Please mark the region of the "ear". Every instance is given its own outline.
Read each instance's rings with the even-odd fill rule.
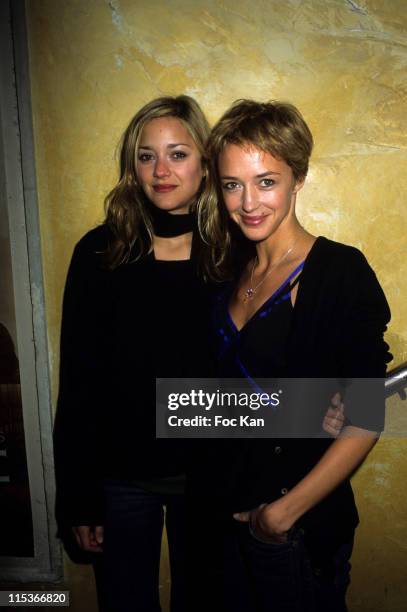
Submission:
[[[293,193],[298,193],[296,192],[300,191],[304,184],[306,179],[305,175],[304,177],[297,179],[294,186]]]

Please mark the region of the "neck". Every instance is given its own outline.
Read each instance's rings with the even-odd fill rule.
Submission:
[[[289,227],[279,227],[277,232],[264,241],[257,243],[256,248],[258,263],[258,269],[263,270],[274,264],[290,249],[295,246],[296,253],[299,245],[302,245],[306,238],[310,236],[299,223],[295,218],[295,223],[291,223]]]
[[[165,260],[169,261],[174,260],[187,260],[191,258],[192,238],[192,232],[171,238],[166,238],[154,236],[153,239],[153,246],[154,256],[156,260]]]

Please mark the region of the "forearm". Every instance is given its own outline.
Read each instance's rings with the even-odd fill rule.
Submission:
[[[281,531],[287,530],[303,515],[326,497],[342,482],[350,476],[363,461],[378,440],[376,432],[370,432],[353,427],[346,427],[339,438],[334,442],[311,471],[294,487],[286,495],[270,505]]]

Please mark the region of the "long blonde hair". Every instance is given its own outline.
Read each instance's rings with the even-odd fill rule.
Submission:
[[[122,137],[120,152],[120,176],[118,182],[105,199],[105,222],[112,233],[113,239],[109,245],[106,255],[107,266],[112,269],[129,260],[133,247],[137,245],[136,258],[141,257],[151,251],[152,247],[153,231],[152,222],[147,206],[147,199],[139,183],[136,170],[136,157],[143,129],[146,124],[153,119],[163,117],[174,117],[180,120],[186,128],[193,139],[200,153],[203,167],[207,168],[208,160],[206,153],[206,146],[210,131],[210,127],[198,103],[191,97],[184,95],[174,97],[162,97],[154,99],[141,108],[131,120]],[[199,207],[203,196],[204,184],[194,206]]]

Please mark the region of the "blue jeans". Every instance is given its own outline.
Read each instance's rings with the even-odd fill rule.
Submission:
[[[316,566],[312,563],[305,547],[302,532],[296,528],[290,531],[287,542],[281,543],[265,543],[255,538],[250,532],[247,523],[237,523],[232,526],[225,539],[224,556],[225,612],[327,612],[346,612],[345,594],[349,584],[350,560],[353,541],[339,547]]]
[[[103,612],[160,612],[159,593],[159,574],[160,556],[165,507],[165,520],[168,539],[171,574],[171,612],[185,612],[185,499],[183,495],[164,495],[153,493],[124,482],[109,481],[105,488],[106,513],[105,518],[103,552],[98,560],[97,567],[95,572],[97,583],[100,607]]]

